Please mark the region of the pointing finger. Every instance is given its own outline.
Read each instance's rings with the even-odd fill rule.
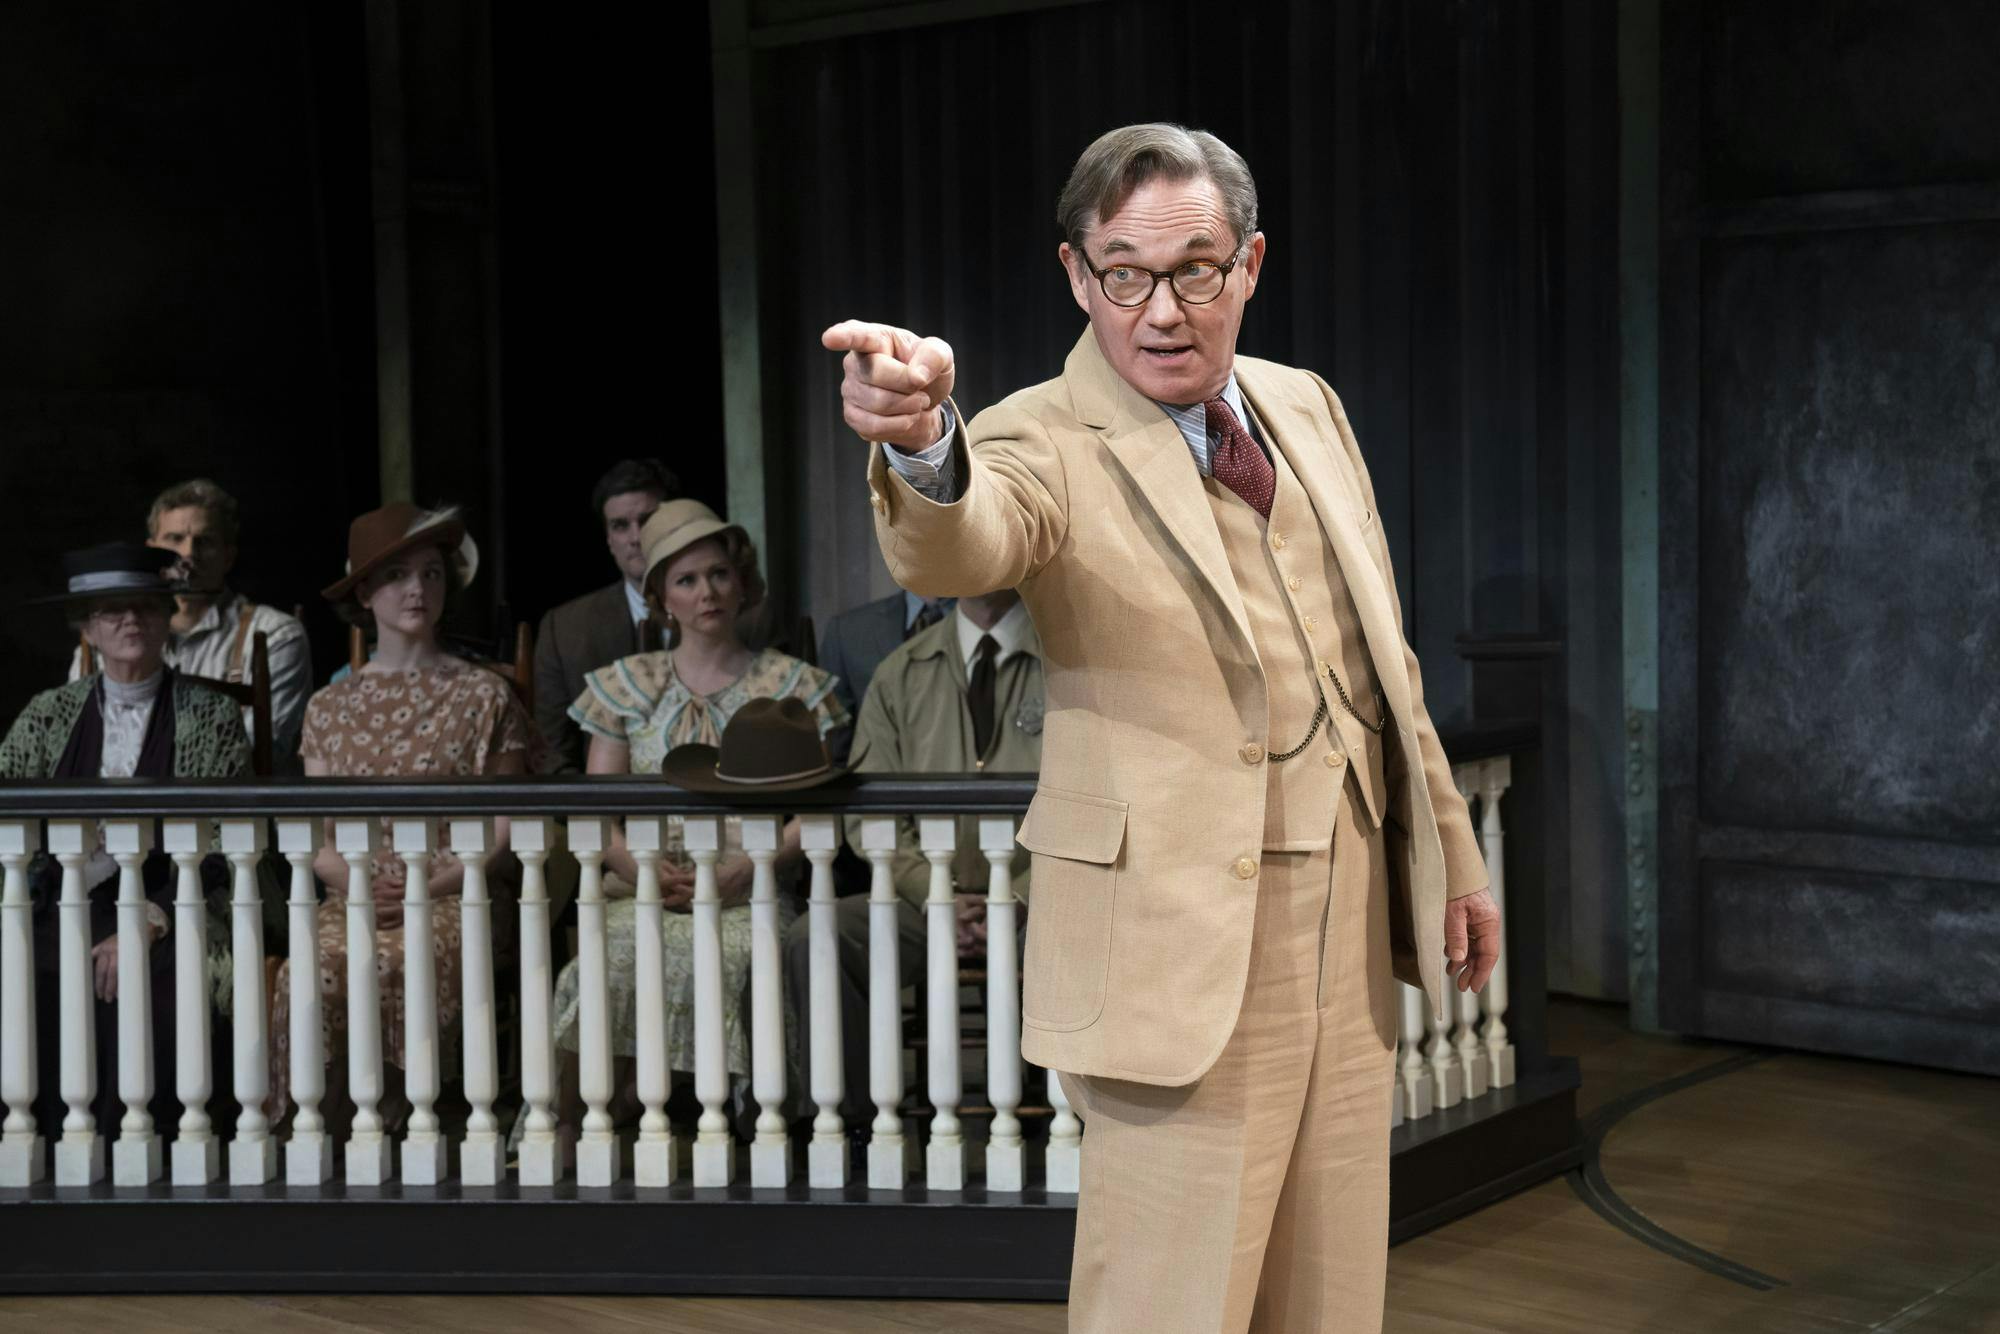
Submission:
[[[849,319],[829,327],[822,333],[822,344],[829,350],[883,355],[896,357],[909,345],[916,341],[914,335],[891,326]]]

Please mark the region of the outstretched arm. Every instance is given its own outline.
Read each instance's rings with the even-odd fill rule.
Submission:
[[[893,327],[848,321],[825,330],[823,344],[845,352],[842,391],[845,420],[872,445],[868,479],[879,542],[891,572],[900,586],[924,596],[967,596],[1021,585],[1051,559],[1067,535],[1067,484],[1060,456],[1032,417],[1004,406],[982,414],[977,432],[968,428],[944,399],[956,377],[948,344]],[[910,478],[920,455],[942,482]]]

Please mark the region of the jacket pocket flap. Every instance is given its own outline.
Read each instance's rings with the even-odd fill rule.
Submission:
[[[1043,787],[1036,792],[1016,839],[1032,852],[1060,858],[1107,865],[1116,862],[1124,837],[1128,808],[1126,803],[1085,794]]]

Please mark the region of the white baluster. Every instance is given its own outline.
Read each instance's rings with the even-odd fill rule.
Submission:
[[[872,865],[869,911],[869,968],[870,1096],[876,1107],[868,1149],[868,1184],[871,1189],[901,1190],[907,1182],[909,1147],[899,1114],[903,1091],[898,901],[891,863],[897,846],[897,822],[893,817],[867,816],[862,819],[862,850]]]
[[[316,1187],[332,1179],[333,1153],[320,1105],[327,1089],[318,936],[318,896],[313,864],[322,842],[322,821],[315,817],[290,817],[277,820],[278,846],[291,868],[288,903],[289,943],[289,988],[290,1088],[295,1110],[285,1156],[287,1186]]]
[[[278,1147],[270,1134],[265,1105],[269,1092],[268,1008],[264,990],[264,944],[261,898],[256,869],[268,842],[264,821],[231,819],[221,822],[221,846],[232,867],[233,1039],[234,1073],[233,1088],[240,1110],[228,1152],[230,1185],[261,1185],[275,1179]]]
[[[609,843],[609,821],[600,817],[573,817],[568,824],[569,844],[581,867],[578,897],[578,1037],[579,1089],[587,1108],[575,1151],[579,1186],[608,1188],[622,1176],[618,1141],[608,1107],[613,1092],[608,977],[606,903],[602,889],[602,860]]]
[[[957,822],[953,817],[924,817],[919,820],[919,844],[930,865],[929,895],[926,901],[927,955],[927,1032],[929,1093],[934,1109],[927,1144],[927,1187],[932,1190],[959,1191],[964,1186],[965,1150],[961,1122],[957,1112],[962,1093],[961,1077],[956,906],[950,864],[956,846]]]
[[[177,874],[173,929],[175,958],[176,1094],[183,1107],[177,1135],[171,1146],[171,1178],[174,1185],[204,1185],[216,1180],[220,1170],[220,1143],[206,1105],[213,1092],[209,982],[207,971],[207,915],[200,875],[200,864],[209,847],[207,820],[173,819],[162,823],[162,846],[175,863]]]
[[[1451,1040],[1449,1016],[1432,1014],[1430,1018],[1431,1035],[1426,1051],[1433,1086],[1434,1106],[1438,1111],[1457,1105],[1464,1095],[1463,1075]],[[1452,1004],[1448,994],[1446,1002],[1448,1011]],[[1448,978],[1445,985],[1451,985]]]
[[[83,880],[83,866],[95,842],[94,826],[81,821],[60,820],[48,822],[49,849],[63,868],[58,910],[60,1038],[59,1089],[67,1110],[55,1152],[56,1186],[89,1186],[104,1176],[104,1145],[96,1130],[92,1105],[97,1093],[97,1074],[90,906]]]
[[[752,1092],[759,1106],[755,1138],[750,1148],[752,1187],[781,1188],[790,1183],[792,1168],[784,1109],[787,1088],[782,973],[782,934],[779,921],[774,859],[781,839],[780,818],[773,816],[745,816],[741,820],[745,849],[753,864],[751,910]]]
[[[1480,780],[1481,806],[1480,837],[1490,883],[1490,893],[1500,911],[1502,938],[1498,962],[1478,1000],[1486,1018],[1481,1036],[1488,1076],[1492,1087],[1510,1087],[1515,1081],[1515,1050],[1503,1018],[1508,1007],[1507,944],[1508,924],[1505,889],[1504,838],[1500,807],[1501,798],[1511,785],[1511,757],[1499,756],[1483,763]]]
[[[488,818],[459,818],[448,821],[449,844],[464,866],[461,902],[462,1052],[463,1082],[470,1109],[465,1138],[460,1146],[460,1182],[466,1186],[489,1187],[498,1185],[504,1177],[505,1147],[492,1106],[498,1092],[497,1035],[492,949],[492,908],[487,879],[487,863],[494,847],[494,824]]]
[[[693,1153],[693,1184],[697,1187],[729,1186],[734,1176],[734,1146],[724,1105],[730,1090],[724,1045],[720,904],[715,867],[721,851],[721,820],[715,816],[689,817],[684,824],[684,845],[696,865],[692,912],[696,1095],[702,1106]]]
[[[1422,989],[1399,981],[1400,1009],[1400,1061],[1398,1082],[1402,1093],[1403,1112],[1408,1120],[1419,1120],[1431,1115],[1435,1107],[1435,1088],[1423,1052],[1428,1027],[1426,1019],[1427,999]]]
[[[441,1085],[438,1050],[439,1034],[434,930],[428,881],[436,845],[436,826],[430,819],[398,819],[393,822],[394,848],[405,864],[403,946],[405,1034],[404,1049],[405,1089],[412,1108],[400,1153],[402,1180],[408,1185],[435,1186],[447,1177],[447,1148],[434,1107]]]
[[[112,1154],[112,1173],[115,1186],[146,1186],[161,1176],[162,1152],[149,1107],[154,1090],[150,970],[149,965],[150,943],[141,865],[152,845],[150,821],[114,819],[104,825],[106,848],[120,867],[116,919],[119,1096],[126,1106]]]
[[[1047,1089],[1053,1113],[1045,1160],[1045,1190],[1051,1194],[1077,1194],[1080,1189],[1082,1124],[1072,1108],[1058,1072],[1050,1069],[1047,1073]]]
[[[636,864],[635,945],[636,1060],[638,1093],[643,1109],[634,1155],[634,1179],[637,1186],[659,1188],[671,1185],[677,1177],[676,1145],[665,1109],[670,1090],[665,1027],[664,910],[661,900],[660,867],[664,846],[664,821],[658,817],[634,818],[625,820],[625,842]]]
[[[808,1153],[808,1181],[813,1189],[840,1189],[849,1183],[849,1161],[841,1104],[845,1094],[843,1059],[843,1020],[840,997],[837,913],[832,866],[841,838],[836,817],[825,815],[801,816],[802,847],[812,868],[809,905],[809,982],[810,1088],[818,1109]]]
[[[1468,1099],[1482,1097],[1489,1091],[1488,1066],[1478,1030],[1480,1000],[1477,994],[1468,991],[1453,993],[1457,1020],[1452,1038],[1457,1066],[1461,1074],[1463,1096]]]
[[[1018,974],[1018,904],[1013,889],[1012,862],[1015,851],[1015,820],[1009,815],[982,817],[979,823],[980,846],[990,866],[986,913],[987,939],[987,1089],[994,1113],[986,1155],[986,1187],[989,1192],[1019,1192],[1025,1181],[1024,1147],[1018,1113],[1022,1087]]]
[[[9,1108],[0,1142],[0,1187],[24,1188],[40,1182],[46,1174],[46,1152],[33,1112],[38,1086],[33,921],[25,867],[39,847],[39,831],[32,821],[0,821],[0,868],[4,868],[4,893],[0,893],[0,1095]]]
[[[1456,1019],[1451,1035],[1456,1067],[1460,1071],[1462,1095],[1469,1099],[1483,1096],[1487,1090],[1486,1067],[1478,1036],[1479,997],[1475,993],[1455,991],[1455,984],[1448,976],[1446,980],[1448,1004]],[[1465,765],[1453,769],[1453,777],[1459,792],[1471,813],[1476,795],[1473,789],[1479,765]]]
[[[349,864],[346,908],[348,1045],[349,1085],[355,1109],[350,1136],[345,1146],[345,1176],[348,1186],[378,1186],[392,1178],[391,1148],[378,1107],[384,1091],[380,1004],[375,943],[376,914],[371,880],[371,858],[379,846],[379,830],[373,818],[345,817],[335,819],[335,849]]]
[[[550,950],[550,910],[545,877],[546,859],[554,847],[554,822],[547,817],[515,816],[510,819],[510,843],[523,866],[520,913],[522,1088],[526,1124],[519,1148],[518,1182],[521,1186],[553,1187],[568,1170],[571,1128],[559,1127],[554,1112],[553,980]]]

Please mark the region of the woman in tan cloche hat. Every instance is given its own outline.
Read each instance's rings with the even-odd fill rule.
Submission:
[[[760,604],[765,593],[754,546],[741,528],[726,522],[700,501],[681,499],[662,504],[642,530],[648,560],[643,592],[667,648],[627,657],[590,674],[570,713],[589,739],[587,773],[660,773],[669,750],[686,745],[719,746],[730,719],[751,701],[792,699],[810,712],[820,738],[850,720],[833,692],[834,676],[775,649],[751,650],[738,635],[739,614]],[[680,819],[669,821],[668,850],[660,869],[664,902],[668,1057],[670,1069],[692,1070],[694,1058],[691,905],[694,867],[682,849]],[[751,863],[742,850],[739,820],[727,818],[725,851],[717,869],[722,902],[726,1066],[735,1077],[749,1075],[746,992],[749,972]],[[607,910],[613,1053],[620,1061],[618,1087],[632,1081],[635,1038],[634,862],[619,831],[604,861],[606,895],[617,896]],[[579,976],[574,962],[562,972],[556,987],[556,1041],[564,1066],[564,1116],[581,1115],[576,1093]],[[796,820],[787,824],[777,865],[782,878],[803,860]]]

